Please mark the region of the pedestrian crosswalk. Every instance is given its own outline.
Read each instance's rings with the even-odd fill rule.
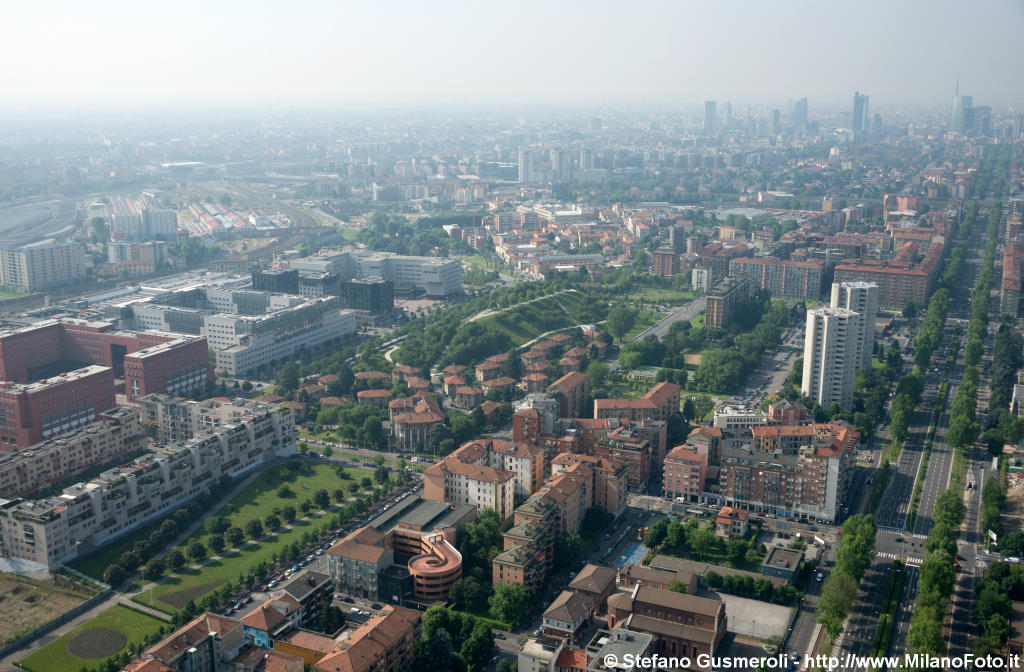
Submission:
[[[922,563],[922,558],[911,556],[905,556],[887,552],[877,552],[877,557],[903,561],[909,566],[919,567]]]
[[[876,531],[918,539],[926,539],[927,535],[909,533],[902,529],[893,527],[878,527]]]

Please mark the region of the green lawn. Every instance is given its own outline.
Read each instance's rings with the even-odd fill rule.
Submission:
[[[29,292],[17,291],[16,290],[0,289],[0,300],[15,298],[18,298],[29,295]]]
[[[340,480],[335,472],[335,466],[323,463],[315,463],[304,458],[293,458],[301,461],[304,472],[293,474],[283,466],[276,465],[267,469],[229,501],[220,506],[216,513],[229,519],[232,525],[244,528],[249,520],[262,518],[272,513],[274,509],[290,505],[298,507],[301,502],[311,498],[317,489],[326,489],[330,495],[337,488],[346,488],[351,479],[357,482],[363,477],[373,477],[372,470],[345,468],[352,478],[348,480]],[[285,483],[294,494],[289,497],[280,497],[276,492]],[[205,541],[206,534],[201,532],[189,537]]]
[[[493,262],[489,262],[488,259],[480,255],[470,255],[461,257],[461,261],[468,263],[472,266],[487,271],[499,270],[500,265],[496,266]]]
[[[240,573],[265,560],[270,561],[273,555],[294,541],[300,540],[305,531],[313,535],[328,527],[327,517],[297,522],[291,530],[281,530],[274,536],[195,569],[184,570],[180,576],[169,578],[158,586],[133,598],[137,601],[165,611],[180,608],[190,599],[198,599],[227,580],[235,581]],[[275,508],[291,505],[297,506],[319,489],[325,489],[330,493],[339,488],[346,488],[350,481],[358,482],[362,477],[372,477],[372,471],[360,469],[345,469],[353,478],[345,481],[338,478],[333,465],[302,462],[307,472],[290,477],[286,468],[276,466],[267,470],[216,512],[230,519],[231,524],[244,528],[246,522],[252,519],[260,519],[272,513]],[[283,498],[277,495],[277,490],[286,483],[295,496]],[[199,531],[190,537],[206,542],[206,532]]]
[[[354,242],[358,241],[359,230],[351,228],[345,227],[340,227],[340,233],[343,238],[348,242]]]
[[[231,520],[233,524],[242,527],[250,519],[263,517],[272,512],[274,508],[290,504],[296,507],[318,489],[323,488],[331,492],[338,487],[346,487],[346,483],[338,479],[331,465],[306,463],[313,473],[298,476],[288,482],[289,488],[295,493],[294,497],[282,499],[277,496],[277,489],[285,482],[283,478],[289,473],[283,467],[275,466],[268,469],[248,486],[233,501],[221,505],[220,512]],[[77,559],[69,563],[72,568],[96,579],[102,579],[103,572],[126,551],[131,549],[137,541],[148,538],[163,523],[161,518],[109,544],[82,558]],[[372,470],[346,469],[357,482],[364,476],[372,477]],[[200,532],[191,536],[205,542],[205,535]]]
[[[159,628],[162,623],[153,617],[117,605],[47,645],[19,662],[20,666],[32,672],[78,671],[82,669],[95,670],[103,658],[116,654],[120,649],[113,651],[95,651],[102,654],[95,658],[86,658],[73,655],[67,649],[68,641],[84,632],[101,628],[115,630],[123,634],[127,640],[126,647],[145,639],[145,637]],[[82,643],[84,638],[77,638],[75,643]]]
[[[228,554],[221,559],[210,562],[197,569],[190,568],[182,571],[179,575],[168,578],[158,585],[132,598],[136,602],[169,612],[183,607],[188,600],[197,600],[229,580],[235,582],[241,573],[265,560],[270,563],[272,557],[284,547],[301,538],[305,531],[312,535],[328,528],[329,515],[317,520],[296,522],[291,530],[281,530],[272,537],[246,547],[242,551]]]
[[[70,567],[91,577],[102,580],[102,575],[108,566],[116,562],[125,551],[130,550],[137,541],[149,538],[152,532],[157,530],[163,522],[163,517],[115,541],[108,544],[83,557],[76,559],[69,563]]]
[[[694,292],[687,290],[679,290],[664,288],[644,288],[630,294],[630,299],[641,303],[652,304],[664,304],[672,306],[678,306],[692,300],[697,296]]]
[[[593,311],[593,306],[594,298],[583,292],[564,292],[558,295],[559,303],[576,319],[577,323],[590,322],[584,316]]]
[[[634,338],[648,328],[667,316],[661,313],[643,310],[638,310],[635,323],[632,329],[624,336],[624,342]]]
[[[553,298],[549,297],[525,304],[479,320],[481,325],[489,329],[506,333],[517,347],[549,331],[572,327],[578,322],[564,311]],[[566,304],[566,309],[571,310],[570,306]]]

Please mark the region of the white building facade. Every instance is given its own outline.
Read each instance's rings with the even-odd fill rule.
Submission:
[[[824,408],[837,404],[846,411],[852,408],[855,377],[860,361],[859,340],[862,336],[862,322],[860,314],[852,310],[831,307],[808,310],[807,315],[802,384],[802,392]]]

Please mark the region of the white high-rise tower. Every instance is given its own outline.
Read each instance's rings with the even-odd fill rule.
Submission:
[[[858,366],[858,343],[861,337],[861,315],[853,310],[829,307],[809,310],[807,315],[802,384],[802,392],[826,409],[835,403],[845,410],[852,408],[855,377]]]
[[[521,183],[528,183],[533,182],[534,178],[533,155],[531,151],[526,149],[521,149],[518,153],[518,181]]]
[[[836,283],[832,284],[830,307],[835,308],[845,308],[859,313],[862,318],[862,327],[861,336],[858,343],[859,361],[858,368],[870,368],[871,366],[875,336],[875,325],[878,309],[878,296],[879,288],[877,284],[872,282],[855,281],[851,282]]]

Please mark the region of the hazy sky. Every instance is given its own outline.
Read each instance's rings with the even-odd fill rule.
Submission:
[[[233,2],[215,0],[51,2],[7,2],[0,25],[0,104],[11,109],[53,104],[180,108],[236,106],[342,106],[353,103],[697,103],[703,99],[775,103],[807,96],[815,103],[848,103],[854,89],[869,93],[873,110],[906,103],[946,106],[958,72],[962,91],[998,109],[1024,103],[1024,75],[1019,40],[1024,31],[1024,0],[729,1],[536,1],[256,0]]]

